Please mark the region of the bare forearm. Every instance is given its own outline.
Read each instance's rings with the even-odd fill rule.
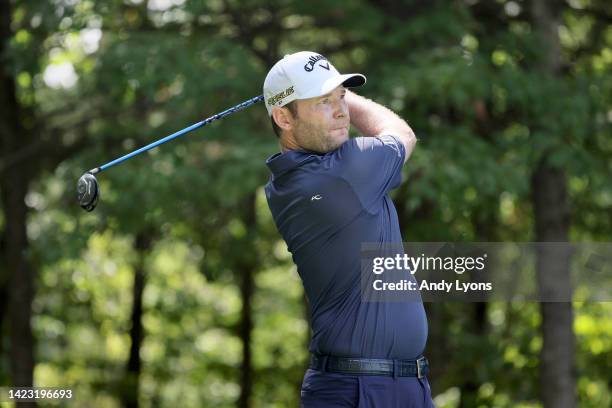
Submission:
[[[411,128],[405,121],[392,111],[386,107],[352,92],[348,90],[346,97],[351,119],[351,123],[363,136],[377,136],[387,134],[398,137],[406,149],[406,159],[410,156],[416,143],[416,138]]]

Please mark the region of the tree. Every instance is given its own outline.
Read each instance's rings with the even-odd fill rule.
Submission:
[[[0,133],[2,161],[4,165],[0,177],[0,188],[5,224],[3,230],[4,253],[2,258],[6,260],[6,266],[0,269],[0,292],[7,294],[0,301],[8,305],[12,383],[17,386],[32,386],[34,363],[33,347],[34,343],[30,324],[34,274],[31,264],[27,257],[28,241],[26,230],[27,210],[25,199],[34,171],[33,158],[35,163],[38,156],[19,159],[23,152],[23,145],[33,144],[34,140],[32,129],[26,129],[22,123],[32,123],[32,112],[19,104],[15,80],[9,57],[10,48],[9,44],[13,36],[11,25],[12,21],[12,4],[8,1],[0,3],[0,56],[2,63],[2,69],[0,73]],[[1,323],[4,316],[0,316]]]
[[[537,271],[539,291],[543,298],[541,303],[543,344],[541,352],[540,381],[541,396],[544,407],[576,407],[575,340],[573,330],[573,316],[572,303],[568,300],[572,298],[570,271],[570,255],[563,249],[554,249],[546,245],[538,252]],[[532,178],[532,199],[534,208],[535,236],[536,240],[542,242],[567,242],[569,238],[570,217],[569,200],[567,189],[567,177],[563,169],[550,163],[550,153],[544,152],[537,162]],[[562,71],[561,49],[558,36],[562,3],[537,0],[532,5],[535,26],[541,36],[544,49],[541,65],[543,71],[554,77],[558,77]],[[546,300],[551,294],[562,301],[550,303]]]

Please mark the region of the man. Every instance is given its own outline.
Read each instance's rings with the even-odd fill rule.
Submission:
[[[422,355],[427,337],[427,322],[422,301],[402,302],[368,302],[362,300],[360,283],[362,243],[402,243],[396,210],[387,193],[400,185],[402,167],[414,148],[416,139],[410,127],[392,111],[346,89],[363,85],[367,79],[361,74],[341,75],[325,57],[316,53],[304,51],[285,56],[270,69],[263,86],[265,103],[282,150],[268,159],[267,164],[272,174],[265,190],[269,206],[278,229],[287,244],[304,285],[312,317],[311,363],[302,383],[301,397],[302,407],[432,407],[431,392],[426,376],[429,364]],[[349,139],[349,128],[351,124],[365,137]]]

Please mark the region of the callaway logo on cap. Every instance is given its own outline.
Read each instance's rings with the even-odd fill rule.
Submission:
[[[273,66],[268,73],[264,82],[263,91],[266,108],[270,116],[274,106],[281,107],[296,99],[307,99],[325,95],[341,84],[347,87],[356,87],[365,84],[366,80],[365,75],[354,73],[341,75],[332,64],[323,56],[317,53],[308,51],[303,51],[287,55]]]

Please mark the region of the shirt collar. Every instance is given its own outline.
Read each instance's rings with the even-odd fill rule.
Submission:
[[[314,153],[301,150],[290,150],[285,152],[275,154],[271,156],[266,160],[266,164],[270,170],[274,178],[280,177],[283,174],[303,164],[316,156]]]

